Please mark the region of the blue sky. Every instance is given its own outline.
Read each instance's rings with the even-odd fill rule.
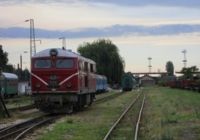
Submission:
[[[93,3],[97,3],[114,4],[118,5],[135,6],[143,6],[150,5],[167,6],[178,6],[189,7],[187,6],[195,7],[199,7],[200,3],[198,0],[190,0],[188,3],[188,0],[169,0],[165,1],[161,0],[45,0],[41,1],[37,0],[1,0],[1,3],[4,4],[10,4],[27,3],[46,3],[56,3],[54,2],[61,3],[75,3],[80,2]]]
[[[124,59],[126,63],[126,71],[148,71],[147,67],[148,63],[147,59],[150,55],[153,59],[152,60],[153,71],[159,70],[164,71],[166,62],[169,60],[173,61],[177,71],[181,69],[183,65],[182,63],[183,55],[181,52],[184,48],[188,51],[187,55],[188,59],[188,66],[196,65],[200,68],[200,64],[198,61],[200,57],[196,52],[200,52],[200,1],[196,0],[169,0],[165,1],[161,0],[81,0],[46,0],[42,1],[32,0],[0,0],[0,8],[2,12],[0,14],[0,43],[9,54],[10,63],[16,65],[20,54],[24,55],[24,66],[28,67],[29,63],[28,54],[23,54],[24,50],[29,50],[28,46],[29,46],[28,36],[29,32],[29,24],[24,22],[27,19],[33,18],[35,22],[36,33],[36,37],[42,40],[42,44],[37,43],[37,50],[41,50],[50,47],[61,47],[61,40],[57,40],[61,36],[67,36],[67,46],[76,52],[78,45],[84,42],[91,42],[97,39],[102,38],[110,39],[118,46],[121,55]]]

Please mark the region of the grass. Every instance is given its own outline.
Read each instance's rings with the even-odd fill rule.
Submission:
[[[111,140],[130,140],[134,138],[135,126],[137,122],[138,116],[140,110],[143,97],[143,95],[139,97],[139,99],[132,107],[127,113],[121,121],[115,130],[113,131],[112,136],[110,139]]]
[[[33,104],[33,100],[32,100],[31,96],[20,96],[16,98],[17,97],[15,97],[7,99],[4,99],[4,100],[6,107],[13,118],[13,115],[15,119],[16,117],[18,114],[19,113],[14,112],[14,115],[13,112],[8,109],[10,109],[17,108]],[[6,120],[7,118],[2,114],[0,114],[0,122],[1,124],[2,120]]]
[[[200,128],[200,94],[196,92],[181,90],[162,87],[154,87],[152,88],[148,88],[148,92],[147,101],[144,112],[144,116],[142,122],[141,132],[140,135],[140,139],[145,140],[181,140],[185,140],[200,139],[200,134],[199,136]]]
[[[61,140],[65,139],[72,140],[102,140],[111,126],[119,116],[122,111],[137,95],[136,93],[131,93],[130,91],[130,94],[124,94],[124,95],[106,102],[100,104],[96,104],[90,107],[83,111],[66,117],[55,124],[54,125],[47,128],[44,128],[44,130],[38,130],[39,132],[41,131],[46,132],[36,139],[43,140]]]
[[[6,99],[6,106],[8,109],[20,107],[28,105],[33,104],[33,100],[32,100],[31,96],[22,96],[18,98],[14,98]]]

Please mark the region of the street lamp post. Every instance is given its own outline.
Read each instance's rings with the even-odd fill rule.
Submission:
[[[62,39],[62,48],[65,49],[66,49],[66,38],[65,37],[61,37],[58,39]]]
[[[36,52],[36,45],[35,40],[36,42],[35,38],[35,34],[34,23],[34,19],[28,19],[30,20],[25,20],[25,22],[30,22],[30,60],[31,58]]]
[[[35,34],[34,23],[34,19],[27,19],[29,20],[25,20],[25,22],[30,22],[30,88],[31,86],[31,71],[32,63],[31,59],[32,57],[36,52],[36,45],[35,40],[36,42],[35,38]]]
[[[27,19],[29,20],[25,20],[25,22],[30,22],[30,37],[29,35],[30,39],[30,73],[31,73],[31,69],[32,65],[31,59],[33,55],[33,53],[36,53],[35,37],[34,24],[34,20],[32,19]],[[31,83],[31,74],[30,75],[30,85]]]

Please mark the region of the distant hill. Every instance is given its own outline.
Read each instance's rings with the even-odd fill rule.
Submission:
[[[35,28],[36,37],[39,38],[57,38],[61,36],[64,36],[68,38],[77,38],[98,37],[111,37],[115,36],[134,35],[140,35],[145,36],[145,35],[149,36],[166,35],[176,35],[188,33],[200,33],[200,25],[198,24],[194,25],[186,24],[168,24],[170,25],[151,26],[147,26],[127,25],[115,25],[103,28],[85,28],[70,30],[66,30],[60,31],[56,30],[36,29]],[[9,28],[0,28],[0,37],[3,38],[29,38],[29,28],[13,27]]]

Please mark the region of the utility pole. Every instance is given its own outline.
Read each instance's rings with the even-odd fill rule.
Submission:
[[[36,45],[35,41],[36,43],[35,36],[34,21],[34,19],[27,19],[29,20],[25,20],[25,22],[30,22],[30,84],[29,82],[31,88],[31,73],[32,61],[31,60],[32,56],[36,54]]]
[[[20,68],[22,71],[22,55],[20,53]]]
[[[184,50],[182,52],[184,56],[183,60],[182,60],[184,67],[185,69],[187,65],[186,53],[188,52],[185,50]]]
[[[36,45],[35,40],[36,42],[35,37],[35,32],[34,23],[34,19],[27,19],[29,20],[25,20],[25,22],[30,22],[30,59],[36,52]]]
[[[58,39],[62,39],[62,48],[65,49],[66,49],[66,38],[65,37],[61,37]]]
[[[151,73],[151,69],[152,67],[151,62],[152,58],[150,57],[148,57],[149,65],[148,64],[149,69],[149,73]]]

